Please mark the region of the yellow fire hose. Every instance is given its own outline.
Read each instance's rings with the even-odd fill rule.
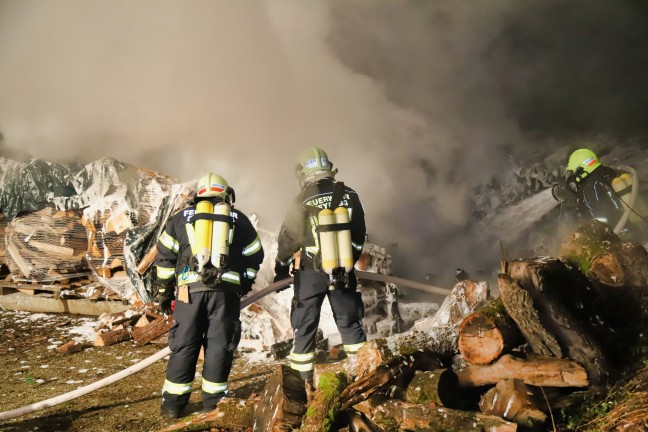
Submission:
[[[25,415],[75,399],[123,379],[149,366],[162,359],[171,353],[171,348],[167,347],[136,364],[105,378],[93,383],[76,389],[70,392],[45,400],[8,411],[0,412],[0,420],[6,420]],[[362,279],[380,281],[409,287],[438,294],[448,294],[450,290],[431,286],[396,277],[373,273],[357,271],[357,278]],[[292,277],[274,283],[263,289],[253,293],[241,301],[240,309],[242,309],[269,294],[292,284]]]

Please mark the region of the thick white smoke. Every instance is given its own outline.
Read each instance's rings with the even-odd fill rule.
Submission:
[[[221,173],[235,188],[240,209],[258,214],[265,225],[277,227],[298,187],[292,171],[300,150],[313,145],[325,148],[340,171],[339,178],[358,191],[365,205],[370,236],[384,244],[398,243],[402,255],[409,257],[413,277],[421,277],[430,267],[445,273],[476,257],[465,228],[470,216],[470,189],[489,180],[498,170],[509,169],[506,153],[517,148],[531,148],[534,141],[521,131],[533,105],[521,96],[569,52],[544,46],[541,42],[558,43],[552,33],[543,31],[558,17],[539,1],[533,2],[527,15],[517,1],[496,0],[485,3],[441,1],[423,2],[265,0],[260,2],[188,0],[180,2],[169,0],[60,0],[56,2],[0,0],[0,128],[10,152],[53,160],[88,162],[108,155],[189,181],[209,170]],[[551,75],[553,80],[534,87],[549,93],[560,75]],[[592,23],[611,15],[594,8]],[[614,14],[614,24],[625,21],[627,12]],[[516,25],[528,32],[518,38]],[[549,104],[533,93],[542,108]],[[571,16],[581,16],[574,10],[566,9]],[[544,50],[524,50],[538,46]]]

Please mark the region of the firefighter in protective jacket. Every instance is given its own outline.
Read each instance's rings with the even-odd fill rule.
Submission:
[[[628,222],[618,234],[641,243],[646,240],[646,209],[643,199],[638,199],[632,204],[630,198],[633,187],[639,187],[633,181],[630,174],[602,164],[595,153],[591,149],[581,148],[571,154],[566,168],[570,174],[564,187],[560,184],[554,186],[552,190],[555,198],[564,203],[577,207],[578,212],[583,216],[592,218],[606,224],[611,228],[615,228],[628,208],[631,207]]]
[[[204,350],[204,362],[202,374],[202,398],[205,411],[214,409],[229,387],[227,383],[233,358],[233,352],[239,343],[241,331],[239,317],[240,297],[250,291],[264,256],[262,245],[255,229],[248,218],[239,210],[233,208],[234,191],[221,176],[210,173],[199,180],[195,204],[171,216],[157,244],[157,285],[161,311],[171,314],[171,304],[175,299],[174,322],[169,334],[170,356],[162,392],[163,397],[161,415],[173,418],[180,416],[189,399],[201,346]]]
[[[294,274],[294,294],[291,313],[291,323],[294,330],[294,345],[290,356],[291,368],[298,371],[307,384],[312,384],[315,355],[315,339],[319,323],[321,306],[325,297],[328,296],[346,353],[351,356],[367,341],[361,322],[364,314],[364,308],[360,294],[356,289],[356,278],[352,267],[361,255],[366,233],[364,214],[357,192],[334,179],[336,173],[326,153],[320,148],[312,147],[302,154],[296,172],[301,185],[301,190],[285,219],[278,238],[278,251],[275,266],[275,282],[289,277],[291,266]],[[339,248],[348,246],[348,253],[340,252],[340,259],[346,255],[346,266],[342,263],[334,269],[327,269],[327,257],[322,255],[327,235],[348,235],[350,230],[350,236],[345,240],[332,241]],[[325,231],[321,225],[321,215],[324,211],[331,218],[341,213],[348,216],[343,223],[334,224]]]

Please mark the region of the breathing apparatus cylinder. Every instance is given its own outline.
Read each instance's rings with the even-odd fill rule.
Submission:
[[[324,231],[320,231],[320,244],[321,266],[323,271],[330,276],[333,276],[334,271],[338,266],[337,241],[337,233],[334,231]],[[318,225],[322,227],[336,223],[336,215],[331,209],[323,209],[318,214]]]
[[[211,263],[215,268],[220,269],[226,265],[229,253],[229,239],[230,225],[228,222],[216,220],[213,224],[211,242]],[[231,206],[224,202],[216,204],[213,209],[213,214],[221,215],[230,218]]]
[[[213,225],[212,221],[204,219],[197,219],[194,228],[194,240],[192,244],[192,253],[195,258],[197,266],[197,270],[200,274],[203,270],[205,265],[209,262],[211,255],[212,231]],[[211,214],[214,208],[213,204],[207,200],[202,200],[196,204],[196,214],[206,213]]]
[[[351,235],[350,229],[343,229],[336,232],[337,236],[338,267],[343,268],[345,273],[349,273],[353,268],[354,262]],[[348,209],[344,207],[338,207],[334,212],[337,224],[348,224],[350,221]]]

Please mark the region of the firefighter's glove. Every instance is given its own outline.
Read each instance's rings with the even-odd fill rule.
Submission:
[[[156,278],[154,281],[154,287],[156,291],[158,298],[159,307],[160,312],[170,315],[172,312],[171,306],[172,302],[175,298],[175,282],[173,278],[165,280]]]
[[[273,281],[274,283],[287,279],[291,277],[288,266],[275,266],[275,275]],[[291,285],[289,283],[288,285],[277,290],[276,292],[280,292],[286,289]]]
[[[172,303],[174,299],[174,297],[170,297],[160,296],[159,303],[159,308],[160,312],[166,315],[171,315],[173,312]]]
[[[252,290],[252,286],[254,282],[253,280],[250,280],[246,278],[241,278],[241,287],[237,290],[237,294],[240,298],[246,295]]]

